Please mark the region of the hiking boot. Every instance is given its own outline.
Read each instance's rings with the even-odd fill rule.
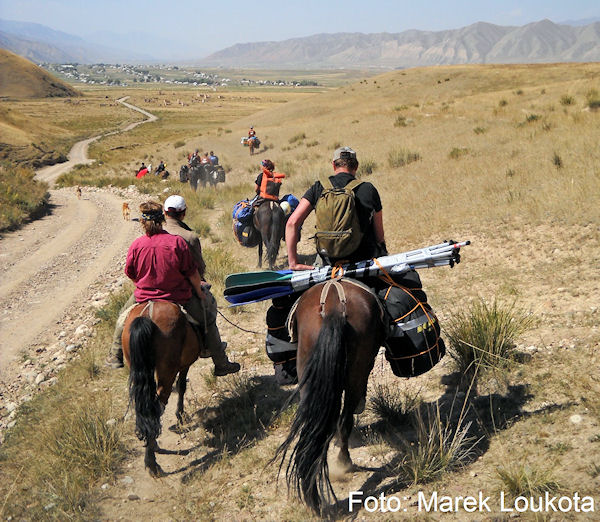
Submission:
[[[239,372],[241,367],[239,363],[227,361],[224,365],[216,366],[215,367],[213,372],[215,376],[223,376]]]
[[[107,357],[105,361],[105,366],[106,366],[113,369],[123,368],[124,366],[123,360],[121,359],[116,355],[112,353],[107,356]]]

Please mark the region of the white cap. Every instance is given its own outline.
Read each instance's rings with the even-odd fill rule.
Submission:
[[[185,201],[183,197],[179,195],[171,195],[165,200],[164,205],[164,211],[170,211],[181,212],[186,210],[186,205]]]

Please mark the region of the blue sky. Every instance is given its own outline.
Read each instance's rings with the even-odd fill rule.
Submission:
[[[0,0],[0,19],[40,23],[57,30],[84,37],[101,31],[122,34],[145,34],[144,38],[151,39],[154,47],[161,42],[165,51],[173,45],[196,56],[222,49],[236,43],[281,40],[321,33],[350,32],[399,32],[410,29],[431,30],[455,29],[480,21],[503,25],[521,25],[546,18],[555,22],[600,17],[600,2],[596,0],[507,0],[501,1],[481,0],[477,1],[457,0],[448,1],[360,0],[331,1],[323,0],[256,0],[252,1],[214,0],[207,2],[198,0]],[[254,9],[247,8],[253,3]]]

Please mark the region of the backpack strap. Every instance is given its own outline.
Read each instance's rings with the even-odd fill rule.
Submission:
[[[345,186],[345,188],[347,188],[353,191],[361,184],[363,183],[362,181],[355,179],[354,179]]]
[[[353,190],[363,183],[361,180],[353,179],[355,180],[350,181],[344,188],[348,188],[351,190]],[[331,180],[328,176],[326,179],[326,185],[329,185],[327,186],[323,185],[324,189],[334,189],[336,188],[331,181]]]

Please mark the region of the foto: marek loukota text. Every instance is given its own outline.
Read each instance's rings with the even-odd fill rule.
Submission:
[[[496,496],[487,496],[481,491],[477,495],[457,496],[442,495],[435,491],[430,493],[418,492],[416,500],[406,497],[388,496],[381,492],[378,496],[367,496],[361,491],[353,491],[349,493],[348,504],[350,512],[361,509],[371,512],[377,512],[386,513],[399,511],[404,512],[415,509],[419,512],[435,513],[478,512],[482,513],[489,512],[520,513],[530,512],[535,513],[550,513],[554,512],[571,513],[590,513],[595,512],[595,499],[590,496],[584,496],[576,492],[571,495],[554,495],[548,492],[534,496],[522,496],[514,497],[502,491]]]

